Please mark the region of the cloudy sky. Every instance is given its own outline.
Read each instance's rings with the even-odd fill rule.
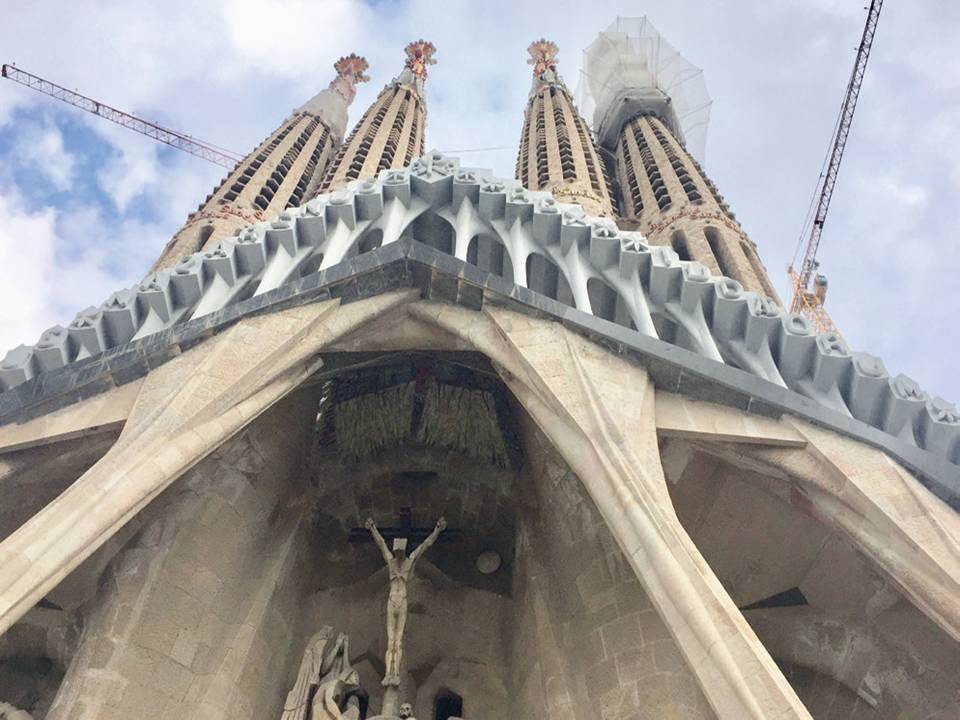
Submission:
[[[575,87],[582,49],[617,16],[645,16],[693,63],[703,68],[713,103],[705,166],[759,248],[782,297],[788,297],[785,268],[793,256],[861,36],[865,13],[862,0],[608,1],[538,3],[459,0],[355,3],[344,0],[166,0],[162,2],[36,0],[6,14],[0,32],[2,60],[118,107],[239,152],[249,151],[293,109],[330,81],[335,58],[355,50],[370,59],[372,81],[361,88],[351,113],[352,122],[401,66],[403,44],[422,35],[439,48],[428,82],[428,147],[460,152],[463,163],[511,177],[529,81],[525,47],[542,35],[560,44],[560,72]],[[831,283],[827,307],[852,346],[882,356],[891,372],[906,372],[934,394],[959,401],[960,237],[956,229],[960,202],[960,5],[955,0],[916,0],[886,3],[819,257]],[[223,174],[223,170],[7,81],[0,81],[0,349],[35,341],[46,326],[69,322],[78,310],[139,279],[165,243]]]

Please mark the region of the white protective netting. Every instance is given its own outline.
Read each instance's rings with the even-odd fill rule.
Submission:
[[[665,40],[645,17],[633,18],[617,18],[583,53],[583,64],[576,93],[578,106],[583,116],[592,122],[593,129],[599,133],[608,113],[614,108],[614,104],[627,93],[634,97],[649,95],[651,108],[662,116],[663,104],[653,100],[662,93],[669,97],[675,121],[674,131],[694,157],[703,163],[711,103],[701,69],[693,65]]]

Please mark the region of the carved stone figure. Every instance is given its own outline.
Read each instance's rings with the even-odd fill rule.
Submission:
[[[440,534],[446,527],[446,520],[441,517],[437,522],[434,530],[408,557],[406,553],[407,538],[395,538],[391,552],[371,517],[365,524],[370,531],[389,569],[390,586],[387,607],[387,638],[386,667],[383,686],[400,686],[400,667],[402,655],[402,642],[407,613],[408,596],[407,585],[417,561],[434,543]]]
[[[27,712],[19,709],[8,703],[4,702],[0,702],[0,720],[33,720],[31,715]]]
[[[287,695],[281,720],[362,720],[363,709],[361,700],[364,696],[357,671],[351,667],[349,660],[349,643],[347,635],[340,633],[335,638],[332,627],[325,626],[308,641],[293,689]]]
[[[399,717],[403,720],[417,720],[413,715],[413,709],[411,703],[402,703],[399,709]]]

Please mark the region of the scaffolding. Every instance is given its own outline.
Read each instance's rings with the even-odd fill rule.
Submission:
[[[590,121],[601,145],[612,150],[623,124],[638,113],[655,114],[665,123],[693,156],[703,163],[711,105],[702,71],[684,58],[656,29],[645,17],[633,18],[618,18],[583,51],[583,64],[575,96],[581,114]]]

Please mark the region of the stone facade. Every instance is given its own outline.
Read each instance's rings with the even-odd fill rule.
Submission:
[[[633,720],[641,718],[948,718],[956,714],[958,685],[958,515],[881,452],[790,417],[763,417],[655,390],[645,370],[552,321],[492,304],[478,311],[397,291],[350,303],[324,302],[248,318],[168,361],[142,379],[132,404],[121,394],[87,399],[94,411],[60,414],[47,431],[80,434],[83,423],[127,414],[122,436],[105,435],[106,451],[67,491],[0,544],[0,620],[10,627],[0,643],[0,692],[26,675],[30,691],[7,696],[40,718],[279,718],[307,640],[326,624],[346,633],[369,719],[386,700],[382,677],[387,572],[361,526],[366,516],[387,527],[409,512],[411,530],[445,515],[451,536],[428,551],[412,579],[400,696],[421,717],[439,717],[451,697],[462,717]],[[343,423],[326,418],[346,403],[379,410],[361,419],[377,450],[358,452]],[[457,388],[442,410],[419,403],[435,385]],[[478,433],[477,401],[503,436],[497,443]],[[0,427],[0,447],[10,434],[28,454],[29,425]],[[491,569],[478,561],[490,551],[501,560]]]
[[[632,114],[615,134],[621,209],[656,244],[543,192],[482,176],[435,152],[409,162],[424,144],[423,83],[434,47],[422,40],[407,46],[407,66],[362,118],[324,180],[331,191],[242,232],[88,311],[3,359],[0,377],[0,716],[18,720],[406,720],[644,720],[899,720],[960,718],[960,413],[831,336],[818,335],[763,296],[765,277],[732,216],[667,124],[650,113]],[[562,199],[586,199],[594,215],[613,211],[598,152],[552,66],[556,47],[542,40],[532,46],[536,77],[518,171],[533,188],[543,187],[530,164],[536,156]],[[366,64],[354,56],[338,63],[339,81],[292,116],[295,127],[343,129],[346,104]],[[320,176],[313,170],[302,192],[314,193]]]

